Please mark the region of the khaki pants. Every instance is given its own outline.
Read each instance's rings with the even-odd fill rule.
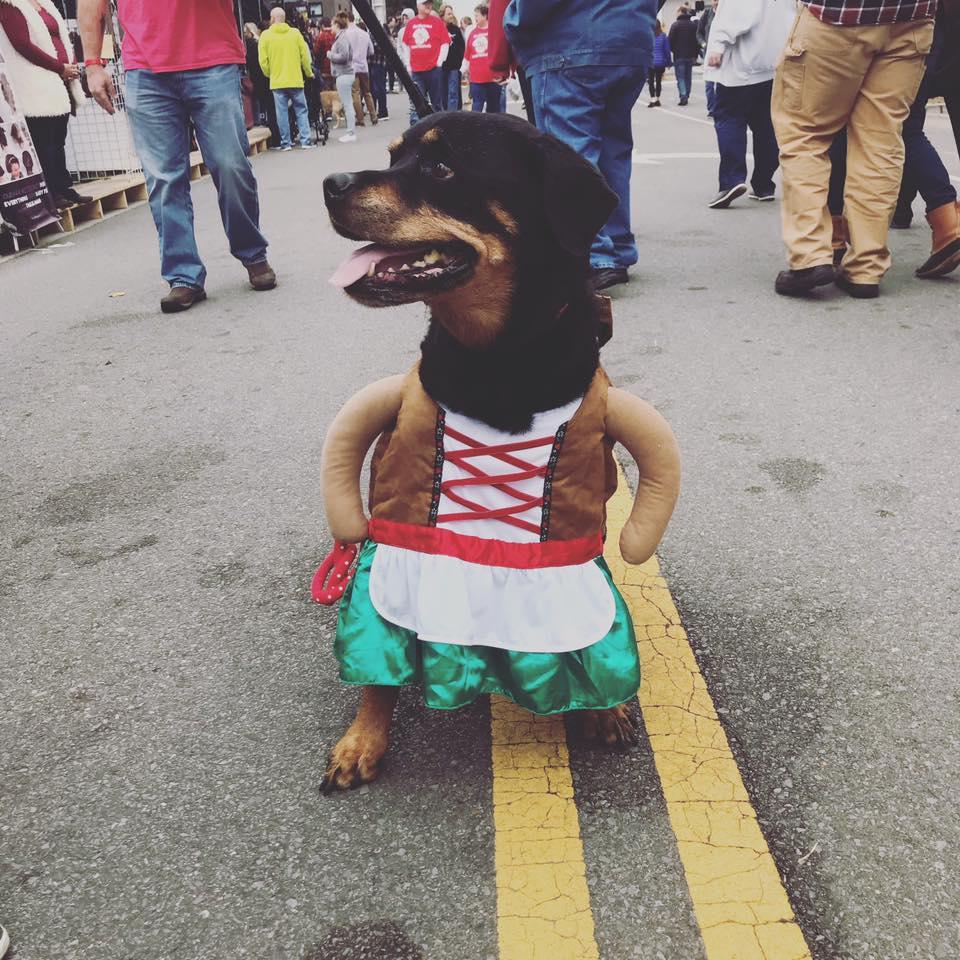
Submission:
[[[902,127],[918,90],[932,40],[933,24],[930,20],[875,26],[838,26],[822,23],[803,7],[791,32],[774,81],[772,116],[779,145],[783,184],[783,234],[792,270],[832,263],[832,225],[827,203],[830,166],[828,152],[837,132],[848,127],[848,160],[844,213],[850,235],[850,247],[841,269],[855,283],[877,283],[891,266],[887,240],[890,221],[896,205],[904,159]]]
[[[362,105],[361,100],[366,104],[368,113],[373,125],[377,124],[378,118],[375,104],[372,96],[369,77],[369,73],[357,73],[352,90],[352,97],[358,126],[364,126]]]

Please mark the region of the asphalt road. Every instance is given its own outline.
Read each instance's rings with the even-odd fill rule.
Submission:
[[[352,715],[356,694],[338,683],[331,644],[335,613],[308,603],[309,576],[330,545],[317,486],[323,429],[359,386],[412,364],[425,323],[422,307],[372,312],[349,302],[325,280],[353,245],[331,232],[319,188],[326,173],[381,165],[406,112],[392,96],[393,119],[348,145],[257,158],[255,166],[279,289],[256,295],[226,249],[209,180],[194,184],[199,240],[209,268],[208,302],[177,318],[160,315],[155,231],[144,206],[0,265],[0,703],[0,921],[10,929],[18,960],[261,958],[317,960],[485,960],[498,957],[488,704],[449,714],[425,711],[414,690],[403,695],[387,768],[377,784],[324,800],[317,792],[325,754]],[[914,229],[891,237],[896,263],[877,302],[855,302],[831,288],[810,302],[783,301],[771,289],[782,263],[777,206],[742,201],[726,212],[705,208],[715,189],[715,141],[698,96],[686,113],[670,104],[657,111],[638,105],[633,206],[642,257],[629,286],[615,291],[616,334],[603,359],[614,380],[653,402],[671,421],[685,455],[684,495],[659,552],[665,573],[815,960],[921,960],[960,957],[957,642],[960,574],[958,276],[935,283],[912,278],[930,243],[919,205]],[[570,745],[597,942],[604,960],[701,960],[705,957],[647,741],[626,755]],[[958,180],[960,167],[945,119],[931,114],[929,128]]]

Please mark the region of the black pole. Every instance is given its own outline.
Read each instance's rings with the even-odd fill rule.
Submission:
[[[412,102],[419,118],[422,118],[434,112],[421,91],[414,83],[411,76],[398,52],[388,36],[385,29],[376,16],[368,0],[352,0],[354,6],[380,48],[386,55]]]

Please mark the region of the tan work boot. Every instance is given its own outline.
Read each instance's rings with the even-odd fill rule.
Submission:
[[[833,231],[832,241],[833,253],[833,262],[835,266],[839,266],[842,262],[847,250],[849,242],[849,238],[845,218],[841,215],[832,215]]]
[[[927,213],[927,219],[933,232],[931,257],[915,271],[917,277],[926,279],[945,276],[960,266],[960,201],[955,201],[941,206]]]
[[[260,291],[264,291],[272,289],[277,285],[277,278],[275,273],[266,260],[252,264],[246,266],[251,287],[255,290]]]
[[[196,303],[206,299],[206,292],[201,288],[186,286],[173,286],[168,294],[161,299],[160,304],[162,313],[174,313],[186,311]]]

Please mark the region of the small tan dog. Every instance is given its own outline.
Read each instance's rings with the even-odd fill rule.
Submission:
[[[345,115],[340,97],[334,89],[329,91],[321,91],[320,95],[321,101],[321,106],[324,116],[335,118],[335,129],[345,124]]]

